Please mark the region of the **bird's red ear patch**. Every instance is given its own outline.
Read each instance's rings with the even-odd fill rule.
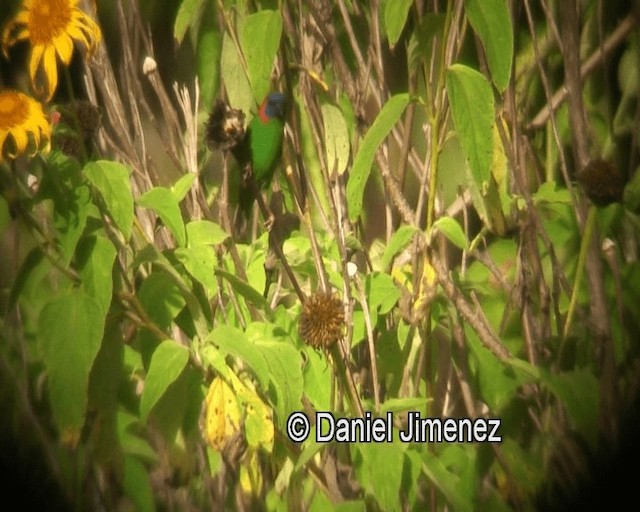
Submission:
[[[266,109],[268,101],[268,97],[266,97],[261,104],[258,111],[258,118],[259,116],[261,122],[266,123],[269,121],[269,117],[267,114]]]

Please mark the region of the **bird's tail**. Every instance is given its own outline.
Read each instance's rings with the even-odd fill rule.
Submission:
[[[254,194],[250,185],[249,184],[241,183],[238,192],[238,206],[235,218],[235,230],[237,236],[243,236],[246,232],[250,224],[254,202],[255,202]]]

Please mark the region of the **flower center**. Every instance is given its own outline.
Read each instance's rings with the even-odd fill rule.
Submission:
[[[29,25],[30,39],[34,45],[42,44],[44,45],[51,44],[56,37],[68,30],[71,20],[72,9],[70,0],[40,0],[32,4],[28,25]]]
[[[27,100],[18,93],[9,91],[0,94],[0,123],[0,129],[9,129],[22,123],[29,117],[29,105]]]

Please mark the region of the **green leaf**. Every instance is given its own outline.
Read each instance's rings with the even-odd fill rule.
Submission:
[[[389,41],[389,45],[393,48],[399,39],[406,22],[409,10],[414,0],[388,0],[385,5],[384,12],[384,18],[387,37]]]
[[[353,346],[357,345],[361,341],[367,336],[366,327],[364,317],[364,312],[360,309],[354,309],[352,317],[353,332],[352,336],[353,342]],[[376,317],[378,315],[374,315],[372,311],[372,317]]]
[[[116,425],[118,434],[118,438],[124,454],[140,457],[153,464],[158,462],[158,457],[156,453],[146,440],[138,436],[136,432],[140,430],[139,418],[123,409],[119,409],[116,415]]]
[[[249,80],[242,64],[242,60],[240,56],[233,39],[225,32],[222,43],[221,66],[222,77],[228,97],[230,106],[242,110],[248,118],[250,112],[255,106],[255,101]]]
[[[508,437],[504,437],[501,446],[501,451],[506,463],[513,475],[512,482],[519,487],[519,492],[523,495],[534,496],[547,475],[544,466],[543,458],[523,448],[517,440]]]
[[[206,341],[214,344],[223,352],[239,358],[249,365],[255,375],[262,390],[268,389],[269,378],[269,368],[261,351],[257,350],[254,344],[249,341],[245,333],[234,327],[222,325],[215,327],[207,337]]]
[[[493,136],[494,106],[493,93],[490,85],[481,73],[461,64],[454,64],[449,69],[447,75],[447,90],[451,106],[452,116],[464,155],[468,160],[473,180],[479,190],[484,190],[488,185],[491,175],[491,166],[493,154]]]
[[[350,144],[348,131],[346,121],[339,108],[330,104],[323,104],[321,108],[324,125],[324,133],[326,153],[326,161],[330,175],[337,171],[337,175],[342,175],[346,169],[350,156]]]
[[[41,283],[52,267],[51,262],[44,257],[43,253],[39,247],[34,247],[26,256],[15,278],[9,299],[9,304],[12,309],[18,300],[29,303],[37,307],[36,304],[43,304],[48,299],[43,296]]]
[[[153,512],[156,510],[150,481],[148,473],[145,467],[139,460],[132,456],[124,456],[122,484],[124,493],[132,502],[135,510],[142,512]]]
[[[295,473],[306,465],[326,444],[324,443],[318,443],[315,441],[316,437],[316,426],[315,424],[311,426],[309,434],[303,445],[303,449],[296,461],[293,472]]]
[[[98,303],[81,289],[74,289],[58,295],[43,308],[38,321],[38,331],[39,349],[47,369],[49,394],[53,416],[59,428],[64,442],[74,447],[79,440],[84,421],[88,398],[89,377],[93,363],[99,351],[104,329],[104,315]]]
[[[184,403],[184,411],[181,424],[182,430],[185,436],[193,435],[198,430],[200,415],[202,411],[202,407],[205,397],[205,391],[202,385],[203,381],[203,374],[200,369],[196,370],[193,366],[188,366],[181,378],[184,382],[184,388],[180,390],[182,395],[178,394],[177,399]]]
[[[139,290],[138,295],[139,300],[151,320],[155,322],[160,328],[165,328],[169,327],[172,321],[185,306],[185,300],[181,293],[179,288],[172,278],[165,273],[160,271],[156,271],[151,273],[142,283]]]
[[[303,386],[303,380],[300,355],[293,345],[283,341],[268,341],[256,343],[257,349],[261,351],[269,369],[269,376],[276,392],[276,398],[275,403],[278,423],[281,428],[285,428],[287,419],[290,413],[300,409]]]
[[[119,163],[110,161],[89,162],[84,168],[83,172],[92,185],[98,190],[104,201],[110,215],[122,233],[125,240],[130,238],[133,224],[134,206],[128,169]]]
[[[535,205],[542,203],[555,203],[563,205],[571,205],[571,194],[567,188],[558,188],[557,184],[553,181],[549,182],[542,183],[536,192],[532,196]]]
[[[196,329],[196,334],[201,338],[205,337],[209,329],[206,319],[198,300],[191,288],[191,284],[186,283],[185,279],[169,260],[152,245],[148,245],[138,253],[134,262],[134,268],[145,262],[151,262],[158,267],[165,271],[166,275],[176,286],[182,297],[181,308],[186,303],[191,315],[191,319]]]
[[[426,13],[420,20],[414,30],[407,46],[407,57],[408,65],[410,70],[417,70],[424,60],[428,62],[433,58],[438,59],[438,52],[433,53],[433,47],[442,41],[442,34],[444,30],[446,16],[442,13]],[[439,65],[439,60],[433,63],[436,70]]]
[[[152,408],[147,421],[154,426],[154,430],[158,432],[168,443],[174,443],[181,427],[185,426],[185,415],[188,409],[192,407],[194,400],[200,400],[200,407],[201,405],[202,395],[198,396],[193,396],[193,377],[197,376],[197,372],[187,364],[184,369],[170,385],[166,389]],[[198,375],[200,384],[202,381],[202,375]],[[183,430],[182,434],[186,434],[186,430]]]
[[[111,303],[113,284],[113,278],[112,274],[113,266],[117,252],[111,241],[107,238],[103,236],[92,236],[83,238],[80,242],[77,249],[76,256],[82,280],[82,287],[87,293],[97,301],[105,316]]]
[[[392,398],[385,401],[380,408],[380,414],[383,415],[387,412],[413,411],[423,409],[428,401],[432,401],[434,399],[427,399],[423,397],[410,397],[406,398]]]
[[[466,250],[468,247],[468,240],[466,235],[457,220],[451,217],[445,216],[436,220],[433,225],[433,228],[439,231],[451,242],[462,250]]]
[[[216,223],[205,220],[190,221],[186,226],[186,230],[188,246],[190,247],[206,245],[218,245],[224,242],[230,236]]]
[[[387,314],[395,305],[401,295],[400,291],[389,274],[377,272],[374,272],[366,277],[365,287],[369,302],[369,306],[372,312],[379,308],[379,314]]]
[[[229,282],[235,291],[242,295],[247,300],[257,306],[266,311],[270,309],[268,303],[261,293],[260,293],[246,282],[235,275],[219,268],[215,270],[216,275],[220,276]]]
[[[226,355],[225,351],[218,350],[218,348],[211,344],[205,344],[198,353],[203,362],[203,366],[206,368],[209,366],[227,381],[230,379],[230,372],[232,371],[228,366],[225,359]]]
[[[398,442],[393,443],[358,443],[352,446],[352,452],[355,451],[354,458],[355,473],[368,496],[373,497],[378,503],[381,510],[390,511],[398,511],[402,510],[399,497],[402,478],[406,447]]]
[[[524,360],[520,359],[514,357],[503,361],[519,373],[520,377],[529,381],[535,381],[541,379],[541,373],[539,368],[535,366]]]
[[[196,175],[192,173],[186,173],[178,179],[174,185],[170,189],[178,203],[182,201],[190,189],[196,179]]]
[[[121,335],[118,329],[106,329],[99,351],[94,361],[90,375],[89,394],[90,405],[104,411],[113,411],[114,417],[118,406],[118,388],[120,384],[120,378],[124,365],[124,346]]]
[[[255,391],[252,386],[242,382],[234,373],[230,374],[233,389],[242,413],[244,428],[245,439],[249,448],[254,449],[259,448],[268,453],[272,453],[274,440],[274,427],[271,407],[262,400]]]
[[[424,451],[422,469],[424,473],[436,486],[443,494],[456,511],[464,512],[473,510],[473,504],[459,493],[460,477],[447,469],[442,461],[436,456],[430,452]]]
[[[541,371],[542,381],[563,403],[575,429],[583,435],[593,450],[597,447],[600,391],[598,380],[591,372],[585,369],[578,369],[573,371],[559,374],[551,374],[546,371]]]
[[[332,505],[334,512],[366,512],[367,509],[365,500],[352,500],[350,501],[346,501]],[[327,506],[323,508],[320,508],[320,510],[327,510]],[[316,493],[317,496],[320,493]]]
[[[203,285],[209,299],[216,295],[218,288],[218,282],[215,276],[214,270],[216,266],[216,256],[213,248],[205,245],[201,245],[187,248],[177,248],[174,253],[176,257],[185,267],[189,274]]]
[[[401,225],[398,230],[394,232],[384,252],[381,265],[383,269],[387,269],[390,265],[394,257],[406,247],[411,241],[414,235],[419,230],[413,226],[405,225]]]
[[[630,44],[626,49],[622,55],[618,67],[618,84],[623,97],[630,96],[634,96],[638,94],[637,89],[637,85],[640,80],[640,71],[637,66],[638,59],[640,59],[640,48],[636,40],[634,44]]]
[[[124,346],[120,329],[106,328],[100,349],[94,361],[90,374],[88,393],[88,410],[98,411],[100,428],[94,430],[92,437],[92,455],[98,464],[113,463],[122,456],[122,449],[118,435],[117,414],[119,394],[118,390],[124,370]]]
[[[465,0],[466,13],[474,30],[482,42],[493,81],[501,93],[505,90],[510,80],[512,64],[514,40],[513,29],[507,3],[503,0]]]
[[[61,200],[55,202],[54,220],[54,224],[58,232],[60,248],[64,262],[68,264],[72,258],[78,242],[85,228],[89,212],[91,207],[89,188],[85,185],[81,185],[68,193],[67,197]]]
[[[165,340],[157,347],[152,356],[151,361],[140,400],[140,419],[143,423],[146,422],[150,412],[156,404],[162,397],[173,382],[176,381],[185,368],[189,358],[189,352],[187,348],[179,344],[173,340]]]
[[[450,473],[454,474],[459,478],[456,491],[459,499],[467,503],[473,503],[477,490],[477,479],[476,458],[477,450],[471,444],[455,443],[446,443],[439,452],[439,459]]]
[[[185,229],[178,202],[172,192],[168,189],[164,187],[155,187],[150,190],[138,198],[136,202],[141,206],[152,209],[160,218],[174,236],[179,246],[186,246],[186,240]]]
[[[324,356],[320,353],[306,346],[304,351],[306,358],[303,371],[304,381],[304,393],[316,410],[323,411],[330,410],[331,398],[331,384],[332,374],[331,370],[327,364]]]
[[[304,108],[299,111],[300,117],[300,129],[301,157],[305,164],[305,169],[309,182],[309,186],[315,190],[320,204],[319,208],[314,208],[310,210],[314,221],[318,222],[318,211],[329,211],[330,205],[326,181],[319,163],[320,159],[314,137],[314,132],[309,112]],[[299,105],[304,104],[304,101],[300,96],[296,95],[295,103]]]
[[[520,365],[514,357],[511,361],[515,361],[512,365],[506,366],[488,349],[484,347],[473,330],[464,326],[471,354],[470,359],[477,364],[476,378],[481,396],[491,409],[492,413],[497,414],[515,397],[518,389],[525,383],[534,380],[534,376],[526,372],[526,362],[522,361]]]
[[[362,211],[364,190],[369,177],[375,154],[404,111],[410,100],[409,94],[397,94],[388,100],[366,134],[355,157],[347,185],[347,198],[349,210],[349,218],[353,222],[358,218]]]
[[[201,19],[207,4],[207,0],[182,0],[176,16],[174,27],[174,37],[179,45],[181,44],[188,29]]]
[[[280,44],[282,29],[282,20],[279,11],[263,10],[246,17],[241,29],[241,45],[247,64],[249,79],[253,92],[253,96],[257,104],[261,103],[271,89],[271,78],[275,57]]]
[[[220,76],[220,66],[222,50],[222,36],[216,29],[214,22],[214,16],[203,18],[202,33],[198,44],[197,53],[197,70],[202,104],[206,109],[210,108],[219,88]]]

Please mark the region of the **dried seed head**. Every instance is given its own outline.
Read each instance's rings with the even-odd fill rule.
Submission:
[[[623,177],[615,166],[601,159],[596,159],[591,161],[578,173],[577,178],[590,200],[598,206],[606,206],[615,202],[621,202],[625,185]]]
[[[81,144],[78,137],[73,134],[66,133],[61,135],[58,135],[54,138],[55,142],[54,146],[58,148],[61,152],[68,156],[74,157],[79,159],[82,155]]]
[[[89,139],[93,137],[101,126],[101,120],[102,114],[100,109],[87,100],[78,100],[71,105],[75,113],[81,133],[85,139]]]
[[[309,345],[316,349],[328,350],[343,334],[344,328],[344,314],[342,302],[339,298],[330,293],[318,292],[307,299],[304,304],[299,326],[299,332],[303,340]]]
[[[241,110],[232,108],[220,100],[216,103],[208,119],[206,126],[206,141],[209,148],[212,149],[227,150],[235,147],[243,140],[245,132],[244,125],[245,115]]]
[[[101,120],[102,114],[100,108],[96,106],[87,100],[79,100],[60,106],[58,111],[52,115],[52,121],[55,127],[54,136],[53,135],[54,146],[68,156],[79,158],[83,155],[83,143],[88,151],[91,148],[96,134],[101,126]]]

